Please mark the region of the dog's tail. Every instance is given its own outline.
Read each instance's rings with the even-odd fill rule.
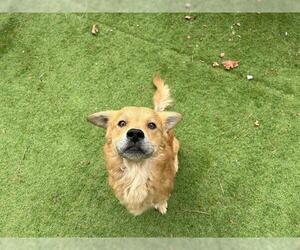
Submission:
[[[153,84],[155,85],[156,89],[156,90],[153,97],[154,109],[156,111],[163,111],[169,106],[173,103],[168,85],[165,85],[159,74],[157,74],[153,79]]]

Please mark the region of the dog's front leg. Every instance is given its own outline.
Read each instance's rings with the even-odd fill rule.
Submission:
[[[162,214],[166,214],[167,211],[167,207],[168,205],[167,201],[164,201],[160,203],[154,205],[155,209],[156,209]]]

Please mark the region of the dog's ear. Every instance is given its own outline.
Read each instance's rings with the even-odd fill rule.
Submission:
[[[175,127],[178,122],[182,119],[182,115],[180,113],[174,112],[158,112],[159,115],[163,123],[165,129],[168,130],[169,130]]]
[[[115,111],[104,111],[102,112],[98,112],[88,116],[87,119],[90,122],[95,125],[99,127],[106,128],[107,128],[108,122],[109,120],[112,116],[114,112]]]

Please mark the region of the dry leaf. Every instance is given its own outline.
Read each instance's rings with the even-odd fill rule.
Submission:
[[[98,26],[97,28],[97,24],[93,24],[91,32],[94,36],[95,35],[99,32]]]
[[[222,58],[226,55],[225,54],[223,51],[220,55],[221,59]]]
[[[228,70],[238,67],[240,62],[239,61],[229,60],[225,60],[227,61],[223,61],[222,63],[225,69]]]
[[[213,62],[212,65],[214,67],[219,67],[219,63],[217,62]]]
[[[260,125],[258,120],[257,119],[254,123],[255,128],[256,127],[259,127]]]
[[[253,80],[255,78],[251,75],[247,75],[247,80]]]

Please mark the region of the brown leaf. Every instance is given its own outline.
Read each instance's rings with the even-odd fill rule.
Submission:
[[[222,58],[226,55],[225,54],[223,51],[220,55],[221,59]]]
[[[238,67],[240,62],[239,61],[229,60],[225,60],[227,61],[223,61],[222,63],[225,69],[228,70]]]
[[[99,31],[97,24],[93,24],[91,32],[93,35],[96,35]]]

